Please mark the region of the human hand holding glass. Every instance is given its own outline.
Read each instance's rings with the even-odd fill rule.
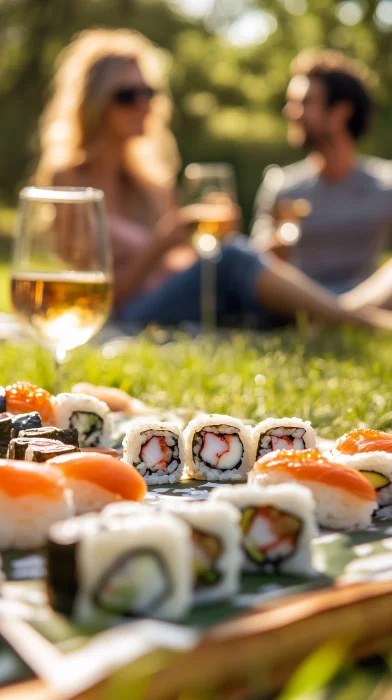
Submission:
[[[41,188],[29,187],[22,190],[20,194],[14,251],[11,272],[11,293],[13,308],[18,318],[36,340],[51,350],[56,360],[56,380],[59,385],[59,364],[64,361],[67,351],[84,344],[100,330],[109,315],[112,297],[112,277],[110,247],[104,219],[104,196],[102,191],[90,188]]]

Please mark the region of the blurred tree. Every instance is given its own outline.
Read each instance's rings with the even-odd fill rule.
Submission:
[[[25,178],[37,147],[34,135],[58,51],[81,29],[94,26],[131,27],[138,29],[172,54],[171,85],[176,107],[173,124],[185,165],[192,160],[227,160],[236,167],[241,201],[247,223],[251,216],[253,198],[264,168],[269,163],[286,163],[299,158],[301,154],[291,152],[286,143],[284,122],[280,114],[289,75],[290,61],[298,51],[308,47],[336,48],[362,60],[379,75],[380,83],[376,91],[381,106],[375,127],[363,147],[369,152],[392,159],[392,135],[390,129],[392,114],[392,0],[250,0],[211,0],[204,21],[187,17],[179,12],[180,0],[1,0],[0,10],[0,196],[5,201],[14,201],[16,191]]]

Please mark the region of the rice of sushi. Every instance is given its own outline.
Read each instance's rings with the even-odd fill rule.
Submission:
[[[304,421],[295,417],[289,418],[285,417],[280,419],[276,418],[269,418],[261,422],[253,428],[253,435],[255,454],[257,459],[272,451],[283,449],[290,449],[301,450],[310,448],[311,449],[316,446],[316,434],[309,421]]]
[[[308,488],[291,483],[261,488],[256,485],[238,485],[217,487],[209,494],[210,502],[223,501],[236,506],[241,512],[242,548],[242,566],[244,572],[255,573],[279,571],[283,573],[299,575],[313,575],[311,541],[318,533],[315,512],[315,501]]]
[[[82,538],[77,552],[78,594],[76,602],[77,616],[82,619],[93,617],[99,612],[111,616],[145,616],[169,620],[180,620],[189,610],[192,599],[192,572],[190,538],[190,530],[185,523],[167,513],[158,513],[151,511],[149,517],[125,519],[122,527],[111,527],[108,520],[102,530]]]
[[[192,551],[194,575],[194,604],[212,603],[229,599],[238,592],[240,584],[240,574],[242,557],[240,547],[241,535],[238,510],[228,503],[220,502],[200,502],[190,503],[178,498],[162,500],[158,507],[169,512],[183,520],[190,526],[192,534]]]
[[[80,447],[110,446],[112,425],[111,420],[111,415],[108,406],[102,401],[92,396],[85,394],[62,393],[57,395],[53,401],[53,404],[56,426],[63,429],[77,428],[79,435],[79,441]]]
[[[226,415],[211,414],[195,418],[189,423],[184,432],[184,436],[186,448],[186,475],[191,478],[202,480],[225,481],[242,481],[246,479],[246,475],[253,465],[253,454],[251,429],[240,420]]]
[[[124,437],[123,445],[124,449],[124,460],[135,467],[149,485],[154,485],[179,482],[184,466],[184,439],[178,424],[174,422],[162,422],[140,418],[134,421]]]
[[[370,482],[375,489],[376,492],[378,507],[392,506],[392,453],[380,451],[358,453],[353,455],[346,455],[337,451],[333,451],[333,459],[336,461],[360,471]]]

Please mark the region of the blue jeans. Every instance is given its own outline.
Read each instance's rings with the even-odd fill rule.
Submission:
[[[260,328],[269,328],[279,324],[278,318],[272,315],[256,301],[255,290],[256,281],[266,267],[245,236],[238,235],[222,247],[221,254],[215,263],[216,267],[216,308],[218,326],[248,326]],[[159,289],[144,294],[123,305],[116,313],[116,320],[128,322],[137,326],[144,326],[151,322],[171,326],[186,322],[199,324],[201,315],[201,264],[199,260],[191,267],[183,272],[176,274]]]

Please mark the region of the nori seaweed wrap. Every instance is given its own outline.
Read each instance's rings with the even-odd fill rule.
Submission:
[[[12,418],[7,415],[0,415],[0,457],[2,458],[6,457],[9,444],[11,438],[12,422]]]
[[[0,387],[0,413],[6,412],[6,396],[5,387],[1,386]]]
[[[25,453],[30,442],[30,439],[26,438],[22,438],[18,437],[19,438],[12,438],[8,446],[7,457],[8,459],[23,460],[25,459]]]
[[[60,441],[42,438],[30,439],[32,438],[27,438],[29,441],[25,454],[25,460],[37,462],[41,463],[60,455],[69,453],[78,452],[81,450],[73,445],[66,445]]]
[[[11,438],[15,438],[19,436],[19,433],[23,430],[38,428],[42,427],[42,421],[40,416],[38,412],[31,412],[17,415],[12,418],[12,423]]]
[[[19,437],[34,438],[42,438],[60,441],[61,442],[66,445],[72,445],[79,448],[79,434],[76,428],[62,429],[50,426],[51,427],[44,427],[28,429],[20,431]]]

